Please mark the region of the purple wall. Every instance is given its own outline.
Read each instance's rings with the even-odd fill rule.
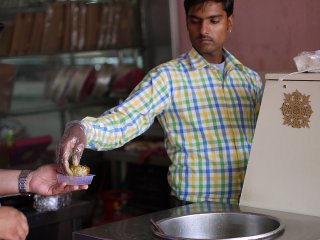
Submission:
[[[241,61],[248,66],[256,70],[267,71],[296,70],[293,59],[293,57],[303,51],[310,51],[320,49],[320,0],[235,0],[235,8],[234,12],[235,20],[235,26],[225,47],[230,51]],[[185,25],[185,15],[183,7],[183,1],[178,1],[179,7],[180,43],[180,51],[183,52],[189,49],[190,45]]]

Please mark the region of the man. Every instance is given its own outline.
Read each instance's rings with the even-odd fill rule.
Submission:
[[[4,195],[29,192],[35,193],[48,196],[50,195],[54,195],[76,190],[87,189],[88,185],[74,186],[70,186],[65,183],[58,183],[57,178],[58,166],[54,164],[45,165],[33,171],[9,170],[0,169],[0,195]],[[29,229],[27,220],[23,213],[12,207],[1,206],[0,209],[0,239],[11,240],[16,240],[25,239],[28,233]]]
[[[87,117],[80,122],[74,122],[68,126],[59,144],[57,152],[58,161],[65,172],[70,172],[68,160],[71,155],[73,164],[78,164],[84,147],[99,150],[113,149],[121,146],[146,131],[157,117],[165,133],[164,144],[172,163],[169,168],[168,179],[174,199],[183,202],[215,201],[225,203],[238,203],[240,196],[258,113],[258,108],[262,95],[262,85],[258,74],[243,65],[223,47],[226,40],[233,27],[233,0],[185,0],[184,4],[186,13],[187,27],[193,48],[187,53],[178,58],[163,64],[150,71],[144,79],[123,103],[108,111],[97,118]]]

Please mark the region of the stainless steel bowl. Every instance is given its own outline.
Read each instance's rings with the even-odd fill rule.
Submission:
[[[181,240],[181,239],[185,240],[189,239],[206,240],[213,239],[217,240],[228,239],[246,240],[251,239],[275,239],[283,233],[284,227],[280,220],[271,216],[259,214],[243,212],[224,212],[220,213],[209,213],[185,215],[183,216],[164,219],[153,223],[152,228],[154,234],[161,239]]]

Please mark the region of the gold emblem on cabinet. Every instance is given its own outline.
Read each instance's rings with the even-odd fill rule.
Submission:
[[[304,95],[297,90],[291,93],[284,93],[284,101],[281,108],[280,108],[282,112],[283,116],[283,125],[287,125],[292,127],[295,128],[310,128],[309,124],[311,115],[312,115],[313,111],[310,104],[310,95]]]

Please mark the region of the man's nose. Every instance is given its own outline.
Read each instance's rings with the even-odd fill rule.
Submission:
[[[201,28],[200,31],[202,35],[208,35],[209,33],[209,24],[205,21],[204,20],[201,24]]]

